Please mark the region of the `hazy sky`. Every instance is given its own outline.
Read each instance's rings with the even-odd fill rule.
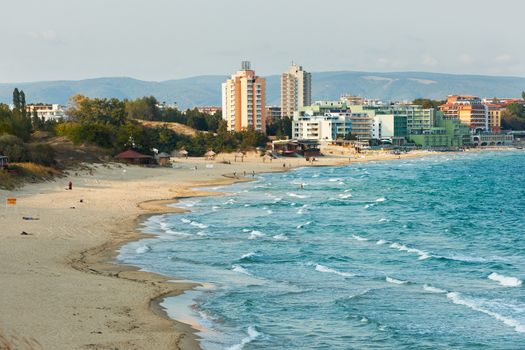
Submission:
[[[525,76],[525,30],[523,24],[524,0],[292,0],[37,0],[5,1],[0,5],[0,82],[12,82],[90,78],[108,76],[126,76],[147,80],[163,80],[209,74],[230,74],[239,67],[242,59],[250,60],[254,69],[261,75],[281,73],[293,59],[311,71],[350,70],[383,71],[420,71]]]

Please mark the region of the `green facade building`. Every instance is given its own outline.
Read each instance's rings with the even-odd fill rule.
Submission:
[[[413,131],[409,136],[409,140],[417,145],[425,148],[440,147],[461,147],[469,145],[471,143],[470,130],[468,126],[461,124],[459,120],[444,119],[441,113],[436,113],[436,125],[427,130]]]

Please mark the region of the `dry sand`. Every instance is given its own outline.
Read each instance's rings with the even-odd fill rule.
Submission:
[[[182,210],[165,206],[179,197],[206,195],[210,193],[192,189],[199,186],[228,184],[249,179],[252,173],[278,171],[310,164],[301,158],[286,158],[263,162],[260,157],[252,155],[236,162],[233,155],[218,155],[214,161],[207,161],[201,158],[177,159],[174,168],[148,168],[115,165],[89,165],[94,171],[71,172],[69,176],[53,182],[29,185],[18,191],[0,191],[0,300],[0,350],[2,346],[1,334],[7,335],[11,342],[21,344],[19,348],[48,349],[199,349],[198,343],[190,326],[167,319],[158,303],[162,296],[179,294],[192,287],[192,283],[171,283],[161,276],[139,271],[132,267],[115,264],[113,260],[119,247],[126,242],[142,237],[135,229],[140,216],[162,212]],[[359,161],[397,159],[398,156],[385,153],[354,157],[345,151],[333,148],[331,156],[319,157],[313,165],[339,165]],[[7,207],[3,204],[8,197],[17,197],[17,206]],[[425,156],[428,152],[413,152],[400,158]],[[73,183],[73,191],[65,190],[70,179]],[[234,178],[233,173],[241,177],[246,171],[248,179]],[[23,217],[33,217],[39,220],[23,220]],[[29,235],[20,235],[24,230]]]

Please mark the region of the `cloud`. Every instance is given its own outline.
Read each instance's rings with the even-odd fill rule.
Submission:
[[[422,59],[421,63],[426,66],[435,66],[439,63],[438,60],[430,55],[427,54],[423,56]]]
[[[505,63],[513,61],[513,57],[511,55],[507,54],[501,54],[495,57],[495,61],[502,63]]]
[[[458,57],[459,62],[466,65],[471,64],[472,64],[474,60],[473,59],[469,54],[464,54],[466,53],[462,54]]]
[[[49,29],[50,30],[36,31],[38,32],[32,31],[27,33],[28,36],[33,39],[39,41],[47,42],[49,43],[62,44],[64,43],[59,37],[57,33],[53,30]]]

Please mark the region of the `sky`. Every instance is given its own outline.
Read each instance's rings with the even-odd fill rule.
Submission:
[[[144,80],[159,81],[211,74],[229,75],[238,69],[242,60],[249,60],[259,75],[280,74],[293,60],[311,72],[347,70],[380,72],[417,71],[468,74],[525,76],[525,34],[522,17],[525,12],[525,1],[520,0],[272,0],[25,0],[21,1],[2,1],[0,8],[0,83],[51,80],[72,80],[101,77],[130,77]]]

